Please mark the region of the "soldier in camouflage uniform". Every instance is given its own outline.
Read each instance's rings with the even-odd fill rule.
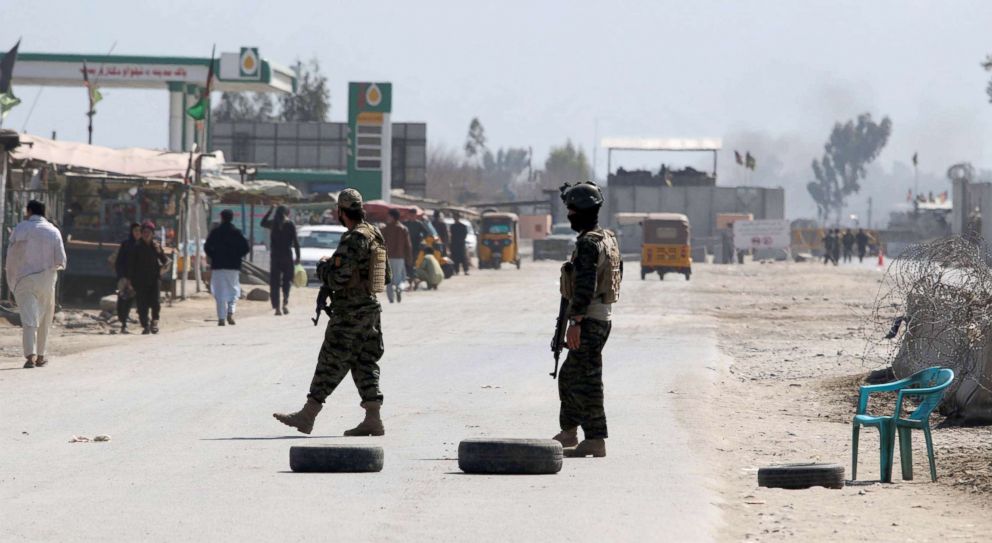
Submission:
[[[572,258],[562,266],[561,292],[568,302],[569,325],[565,337],[569,353],[559,373],[560,423],[561,432],[554,437],[566,448],[565,455],[573,457],[602,457],[606,455],[605,440],[608,436],[604,402],[604,388],[602,378],[602,351],[610,334],[612,306],[618,298],[623,269],[618,243],[613,233],[598,225],[598,212],[604,200],[599,188],[591,181],[561,187],[561,197],[567,208],[571,226],[578,234]],[[580,444],[577,438],[577,429],[581,425],[585,437]]]
[[[366,222],[360,192],[346,188],[338,197],[338,218],[347,229],[332,257],[322,260],[317,270],[322,286],[330,292],[329,320],[306,404],[300,411],[289,414],[273,414],[277,420],[306,434],[312,431],[314,421],[325,401],[350,370],[362,400],[361,405],[366,411],[365,419],[356,427],[345,432],[344,436],[380,436],[385,434],[379,412],[384,398],[379,388],[380,369],[378,363],[384,351],[380,322],[381,307],[376,296],[392,278],[386,260],[384,239],[378,228]]]

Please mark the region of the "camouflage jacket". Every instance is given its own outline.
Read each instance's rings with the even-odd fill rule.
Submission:
[[[331,291],[332,311],[339,309],[343,310],[369,308],[380,308],[378,301],[370,286],[370,278],[372,263],[372,246],[374,241],[385,244],[382,235],[378,228],[371,224],[363,222],[343,235],[332,257],[318,265],[317,273],[324,286]],[[388,265],[386,271],[386,282],[389,283],[391,276]]]
[[[577,238],[571,261],[573,270],[570,301],[568,317],[590,316],[590,306],[597,305],[593,314],[609,313],[609,306],[615,299],[619,292],[619,282],[622,275],[622,262],[613,234],[598,227],[582,233]]]

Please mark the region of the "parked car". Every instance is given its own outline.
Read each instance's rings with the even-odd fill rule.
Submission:
[[[322,257],[330,257],[338,247],[342,235],[348,230],[344,227],[339,225],[309,225],[299,227],[297,232],[301,250],[301,263],[306,271],[309,281],[318,281],[316,274],[317,265]]]
[[[575,244],[576,234],[571,228],[569,224],[556,224],[552,226],[551,233],[543,239],[535,239],[533,243],[533,256],[534,260],[550,259],[563,261],[569,258],[573,250]]]
[[[467,227],[466,244],[467,256],[471,258],[476,255],[477,237],[473,224],[469,220],[463,219],[459,221]],[[450,226],[454,224],[454,218],[445,218],[444,221],[448,226],[450,232]]]

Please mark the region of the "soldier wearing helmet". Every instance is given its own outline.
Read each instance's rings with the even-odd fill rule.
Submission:
[[[330,293],[329,320],[305,406],[298,412],[287,414],[277,413],[273,415],[277,420],[308,435],[326,398],[332,393],[350,370],[366,413],[363,421],[356,427],[345,432],[345,436],[384,436],[384,429],[380,414],[383,397],[379,387],[380,369],[378,363],[384,351],[380,322],[381,306],[376,297],[392,279],[386,260],[385,241],[378,227],[366,222],[361,193],[349,188],[339,193],[337,215],[339,220],[348,230],[342,237],[333,256],[321,260],[317,270],[324,291]]]
[[[566,184],[561,187],[561,198],[568,210],[568,218],[572,228],[578,235],[571,259],[562,266],[561,293],[568,302],[569,325],[566,332],[566,343],[569,353],[559,373],[560,423],[561,432],[554,437],[566,448],[565,456],[582,457],[586,456],[601,457],[606,455],[605,440],[608,436],[604,402],[604,389],[602,379],[602,352],[611,330],[612,304],[617,301],[623,269],[619,246],[614,234],[598,225],[598,214],[604,199],[599,187],[593,182],[581,182],[573,185]],[[579,426],[583,428],[584,438],[580,444],[576,433]]]

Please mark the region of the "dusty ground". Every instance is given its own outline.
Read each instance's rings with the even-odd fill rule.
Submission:
[[[686,503],[670,511],[672,499],[696,485],[722,496],[709,502],[720,514],[698,524],[697,540],[754,541],[892,541],[985,540],[992,527],[988,505],[992,479],[992,430],[984,428],[939,428],[934,431],[939,481],[930,484],[922,437],[914,436],[914,482],[899,480],[897,451],[893,485],[878,484],[878,437],[868,430],[862,433],[858,481],[841,490],[814,489],[794,492],[757,487],[757,467],[775,463],[814,461],[841,463],[850,478],[850,423],[859,382],[878,362],[861,360],[865,345],[860,327],[872,305],[881,273],[872,267],[826,268],[818,264],[775,263],[738,266],[697,266],[690,284],[676,278],[659,284],[655,277],[625,288],[627,302],[617,307],[617,335],[609,345],[607,387],[619,430],[611,442],[611,464],[602,466],[617,476],[616,468],[635,452],[645,459],[659,453],[636,450],[632,432],[642,420],[652,424],[645,436],[664,440],[668,456],[657,476],[678,471],[675,453],[695,455],[708,468],[706,476],[693,470],[683,486],[654,480],[658,518],[625,522],[629,536],[661,519],[687,514]],[[493,326],[467,321],[457,312],[446,318],[430,308],[435,302],[476,295],[488,300],[513,278],[527,276],[539,284],[554,282],[554,265],[535,275],[481,274],[477,282],[456,281],[430,297],[410,297],[412,304],[388,309],[386,319],[395,319],[394,309],[439,321],[390,325],[400,335],[418,339],[400,343],[419,349],[414,359],[430,360],[437,344],[469,358],[482,352],[471,333]],[[56,333],[53,356],[89,361],[84,373],[96,391],[106,382],[96,375],[99,353],[138,349],[137,336],[120,337],[93,318],[99,310],[68,312]],[[213,300],[203,294],[163,310],[163,335],[157,343],[212,338]],[[657,433],[660,416],[645,418],[635,396],[617,394],[637,382],[653,384],[654,400],[674,407],[680,424]],[[521,370],[521,381],[508,389],[528,393],[511,402],[487,404],[489,410],[510,409],[507,420],[520,421],[527,402],[554,402],[550,389],[534,396],[530,370]],[[280,388],[259,388],[266,400],[245,426],[262,435],[274,431],[266,417],[270,405],[296,398]],[[544,361],[544,334],[535,332],[548,319],[542,306],[532,334],[516,340],[513,356]],[[259,324],[270,322],[268,302],[241,302],[238,313],[245,321],[237,333],[260,334]],[[5,369],[14,369],[19,343],[17,329],[1,324],[0,349]],[[713,337],[725,359],[682,349]],[[312,293],[298,293],[294,300],[295,316],[283,324],[305,320]],[[307,377],[311,363],[304,348],[305,362],[294,362],[294,388]],[[498,380],[508,388],[507,369],[491,369],[473,379]],[[401,418],[435,407],[415,405],[417,395],[402,399],[412,413],[395,413]],[[701,379],[675,364],[702,367],[715,380]],[[674,373],[675,384],[667,384],[657,375],[644,373],[649,368]],[[468,334],[421,334],[428,330],[460,329]],[[412,489],[435,484],[430,478],[409,481]],[[450,450],[435,471],[451,470]],[[406,379],[417,379],[422,372],[397,368]],[[464,406],[479,401],[475,398],[450,411],[465,414]],[[871,408],[891,412],[891,405],[874,404]],[[518,294],[513,308],[529,304]],[[460,371],[457,364],[444,367],[452,375]],[[537,435],[543,427],[526,418]],[[289,329],[314,334],[308,326]],[[403,451],[411,460],[424,457]],[[10,373],[18,379],[31,374]]]
[[[858,481],[841,490],[812,489],[798,492],[757,487],[756,468],[767,464],[812,461],[841,463],[850,478],[851,426],[859,383],[869,370],[878,368],[877,361],[861,361],[866,346],[860,327],[871,308],[882,273],[871,267],[825,267],[820,264],[779,263],[704,267],[692,280],[698,310],[718,317],[720,349],[734,360],[720,384],[721,395],[713,400],[709,422],[716,461],[724,475],[724,541],[770,541],[786,539],[848,541],[890,541],[985,540],[992,527],[988,506],[989,474],[992,463],[992,431],[986,428],[952,428],[934,430],[939,482],[930,484],[923,436],[914,434],[914,481],[902,482],[899,476],[899,455],[896,451],[893,485],[878,484],[878,437],[870,431],[861,432]],[[891,400],[884,405],[872,404],[884,414],[893,410]]]
[[[130,335],[118,335],[119,325],[115,314],[107,320],[95,302],[84,306],[68,303],[57,316],[50,335],[48,358],[53,360],[97,348],[112,346],[124,341],[133,341],[140,336],[141,328],[137,321],[137,313],[133,305],[130,315],[132,321],[129,325]],[[187,301],[171,303],[162,302],[160,327],[163,333],[181,330],[208,322],[216,322],[215,300],[205,291],[196,294],[191,285]],[[0,360],[20,359],[22,355],[20,328],[0,317]],[[271,311],[269,302],[249,301],[242,298],[237,305],[237,317],[248,317]],[[259,286],[245,284],[242,289],[244,294]],[[304,296],[309,300],[312,294],[308,293]]]

